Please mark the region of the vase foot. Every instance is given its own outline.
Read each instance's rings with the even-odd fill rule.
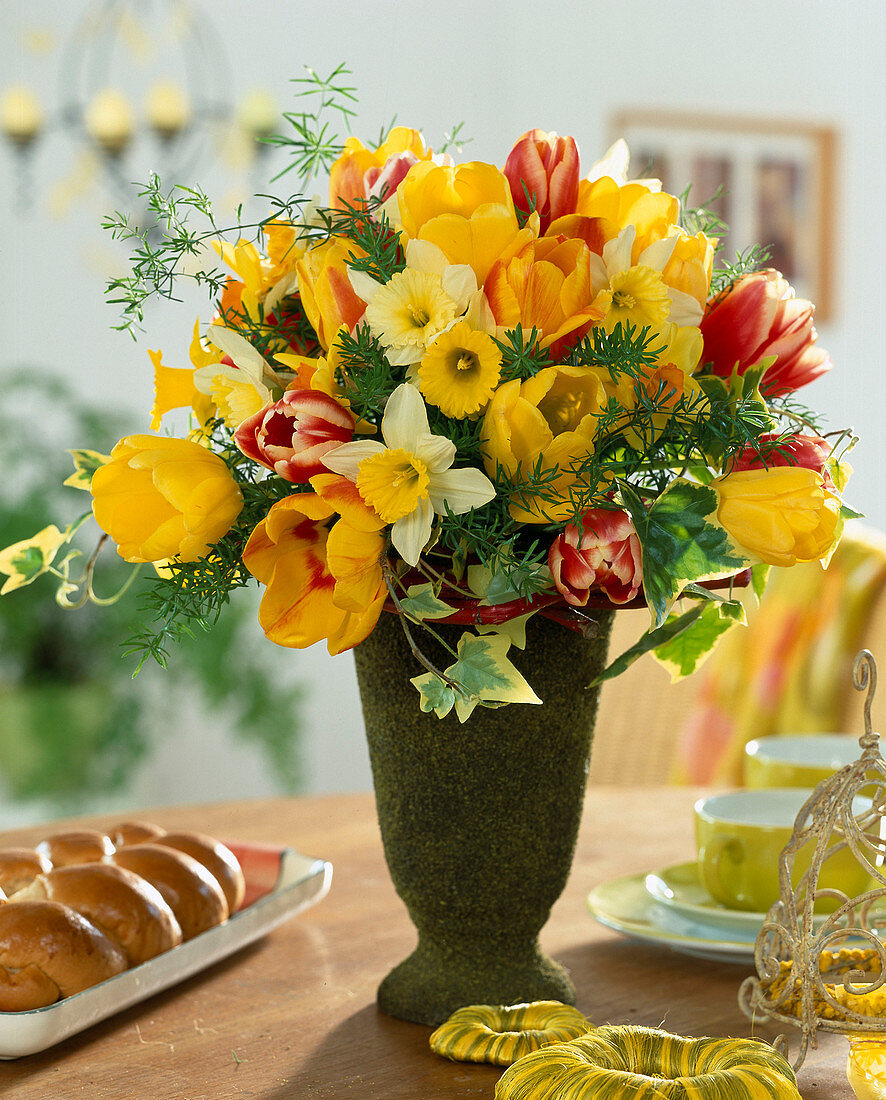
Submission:
[[[383,1012],[400,1019],[435,1027],[444,1021],[458,1008],[474,1004],[506,1005],[539,1000],[556,1000],[569,1004],[575,1004],[575,989],[564,968],[537,948],[517,958],[497,959],[490,955],[468,958],[420,942],[415,951],[386,976],[378,990],[378,1004]]]

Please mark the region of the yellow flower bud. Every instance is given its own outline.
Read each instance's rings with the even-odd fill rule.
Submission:
[[[733,472],[715,480],[712,485],[719,495],[718,521],[735,540],[761,560],[773,565],[786,566],[826,558],[839,537],[840,500],[837,494],[825,485],[820,473],[800,466],[782,466]]]
[[[137,434],[123,438],[112,450],[109,462],[97,470],[92,478],[93,512],[98,525],[117,543],[119,555],[129,562],[149,562],[176,557],[183,561],[196,561],[231,528],[243,506],[242,494],[222,458],[191,440]]]

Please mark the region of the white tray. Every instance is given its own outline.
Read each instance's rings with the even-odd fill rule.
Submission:
[[[0,1013],[0,1059],[11,1059],[41,1051],[199,972],[265,935],[283,922],[322,899],[329,890],[333,866],[327,861],[302,855],[293,849],[230,843],[231,848],[241,861],[248,890],[242,907],[224,923],[148,961],[80,993],[40,1009],[13,1013]]]

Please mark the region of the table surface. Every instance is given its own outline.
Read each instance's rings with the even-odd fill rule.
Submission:
[[[428,1050],[429,1028],[388,1018],[375,1009],[376,983],[413,948],[416,935],[387,875],[371,794],[172,807],[136,815],[171,829],[204,831],[226,839],[280,843],[330,860],[335,868],[331,892],[323,901],[222,963],[38,1055],[0,1063],[0,1093],[21,1100],[88,1096],[92,1100],[149,1097],[153,1100],[229,1100],[245,1096],[283,1099],[359,1097],[363,1100],[435,1100],[492,1097],[500,1068],[443,1061]],[[570,970],[578,992],[578,1006],[592,1021],[649,1025],[688,1035],[774,1036],[775,1032],[747,1021],[738,1008],[737,991],[750,966],[702,961],[628,940],[590,919],[584,903],[591,886],[619,875],[660,868],[692,854],[692,803],[699,792],[686,788],[636,789],[590,788],[571,878],[542,935],[542,946]],[[803,1100],[852,1100],[845,1074],[847,1043],[842,1036],[824,1033],[797,1076]],[[0,833],[0,845],[37,842],[47,828]],[[92,825],[116,818],[79,819]]]

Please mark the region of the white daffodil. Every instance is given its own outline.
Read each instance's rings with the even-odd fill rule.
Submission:
[[[355,293],[367,304],[365,319],[372,332],[381,342],[392,365],[409,365],[420,361],[427,347],[446,327],[465,313],[478,291],[476,276],[469,264],[450,264],[442,250],[432,243],[420,240],[410,240],[405,247],[406,269],[397,273],[386,283],[382,283],[359,271],[349,270],[349,277]]]
[[[602,158],[592,165],[587,174],[586,178],[591,182],[606,176],[614,180],[619,186],[623,186],[627,183],[639,184],[654,192],[660,192],[662,188],[661,181],[655,178],[641,179],[629,179],[628,174],[630,159],[629,147],[624,139],[619,138],[611,145]]]
[[[265,380],[282,385],[271,366],[249,342],[237,332],[220,324],[211,324],[206,333],[208,341],[230,359],[231,363],[216,362],[197,369],[194,373],[194,385],[200,392],[212,397],[222,417],[229,426],[235,428],[247,417],[267,405],[272,399],[271,391]]]
[[[485,474],[474,468],[450,469],[457,453],[452,440],[430,433],[425,404],[418,390],[407,382],[395,389],[387,401],[381,427],[384,443],[374,440],[346,442],[320,459],[328,468],[354,482],[363,500],[372,507],[386,524],[392,524],[391,539],[396,550],[409,565],[415,566],[430,538],[434,514],[462,514],[493,499],[496,490]]]
[[[595,304],[606,310],[605,327],[612,328],[620,321],[642,326],[662,324],[667,321],[683,326],[698,326],[702,318],[702,307],[693,296],[665,284],[662,274],[670,259],[679,238],[675,236],[664,237],[648,246],[633,265],[631,257],[636,231],[634,226],[629,224],[622,229],[618,236],[604,244],[602,256],[592,252],[590,256],[592,284],[598,293]]]

